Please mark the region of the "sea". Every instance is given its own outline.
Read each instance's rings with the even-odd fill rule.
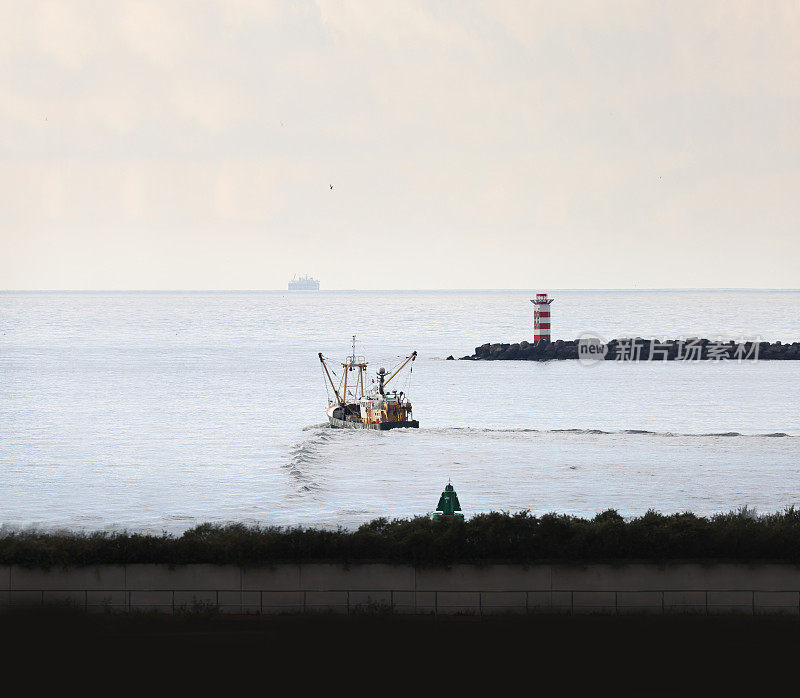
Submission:
[[[768,514],[800,503],[800,361],[758,361],[601,363],[446,360],[469,355],[482,343],[533,341],[531,291],[0,292],[0,527],[178,533],[203,522],[352,528],[373,519],[426,515],[434,509],[444,486],[452,481],[467,517],[492,511],[570,514],[587,517],[611,508],[630,518],[651,510],[709,515],[741,508]],[[749,339],[790,342],[800,339],[800,291],[742,290],[548,290],[552,298],[553,338],[572,339],[589,332],[602,337]],[[420,357],[395,382],[410,396],[420,428],[384,432],[329,429],[325,418],[326,386],[317,353],[330,358],[337,375],[354,337],[371,375],[381,367],[391,368],[416,349]]]

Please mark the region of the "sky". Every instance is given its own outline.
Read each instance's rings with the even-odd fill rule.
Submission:
[[[0,1],[0,289],[281,289],[295,273],[313,273],[326,289],[800,287],[800,2],[794,1],[481,2],[283,1]]]

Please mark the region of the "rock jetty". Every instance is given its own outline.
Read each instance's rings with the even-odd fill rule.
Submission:
[[[542,361],[579,359],[629,361],[633,362],[650,361],[743,360],[800,360],[800,342],[785,343],[779,342],[726,342],[696,338],[664,341],[638,338],[612,340],[605,344],[597,341],[592,350],[588,350],[585,340],[564,340],[512,343],[487,343],[475,348],[474,355],[461,357],[461,360],[519,360]]]

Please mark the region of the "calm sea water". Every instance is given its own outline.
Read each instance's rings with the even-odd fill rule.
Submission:
[[[0,525],[180,531],[205,520],[350,527],[378,516],[407,516],[431,511],[445,482],[451,477],[467,514],[492,510],[558,511],[589,516],[609,507],[631,516],[653,508],[665,512],[689,510],[705,514],[747,505],[765,512],[800,503],[800,362],[621,364],[444,361],[447,355],[463,356],[484,342],[532,339],[530,291],[448,292],[0,293]],[[768,340],[797,341],[800,331],[800,292],[742,291],[552,291],[554,337],[572,338],[591,330],[605,337],[758,336]],[[419,352],[409,388],[421,429],[384,432],[337,431],[325,428],[326,393],[316,352],[341,360],[354,333],[372,369],[391,366],[414,348]]]

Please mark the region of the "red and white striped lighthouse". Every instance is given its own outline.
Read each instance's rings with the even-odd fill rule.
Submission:
[[[535,307],[534,314],[534,341],[545,340],[550,341],[551,337],[551,316],[550,305],[554,299],[548,297],[546,293],[537,293],[536,298],[531,300]]]

